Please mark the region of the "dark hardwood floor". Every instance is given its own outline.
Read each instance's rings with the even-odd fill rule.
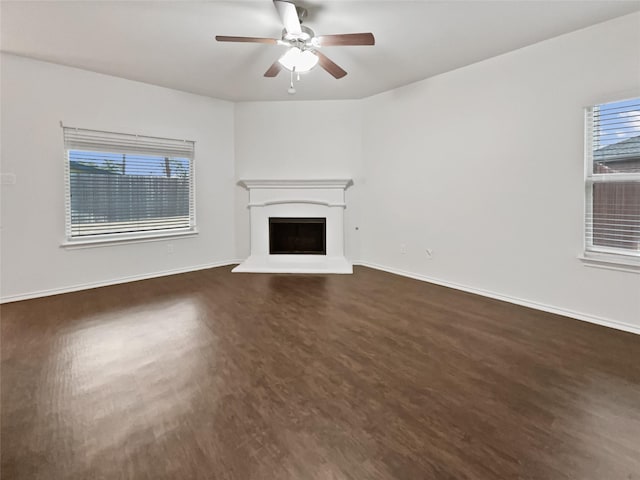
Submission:
[[[352,276],[318,276],[231,274],[228,267],[2,305],[2,480],[181,479],[295,480],[444,479],[640,480],[640,336],[629,334],[360,267]]]

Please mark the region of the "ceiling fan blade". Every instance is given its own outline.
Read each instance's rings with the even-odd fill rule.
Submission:
[[[266,71],[264,75],[265,77],[269,77],[271,78],[277,76],[280,71],[281,71],[282,67],[278,59],[276,62]]]
[[[277,44],[278,40],[270,38],[254,37],[229,36],[216,36],[215,39],[220,42],[230,42],[253,43]]]
[[[295,4],[287,1],[279,0],[274,0],[274,4],[281,19],[283,25],[288,34],[295,35],[300,35],[302,31]]]
[[[347,75],[347,72],[326,56],[318,51],[313,51],[318,57],[320,66],[337,79],[339,79]]]
[[[315,37],[319,46],[333,46],[366,45],[375,45],[375,39],[373,33],[354,33],[350,34],[346,34],[324,35]]]

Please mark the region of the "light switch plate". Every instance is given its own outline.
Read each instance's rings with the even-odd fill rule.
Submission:
[[[0,176],[1,181],[0,183],[3,185],[13,185],[17,183],[17,179],[15,174],[11,173],[1,173]]]

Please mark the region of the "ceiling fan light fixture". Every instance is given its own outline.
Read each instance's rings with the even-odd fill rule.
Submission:
[[[319,60],[318,56],[309,50],[301,50],[297,47],[292,47],[279,59],[279,63],[286,69],[290,71],[301,72],[307,72],[315,67]]]

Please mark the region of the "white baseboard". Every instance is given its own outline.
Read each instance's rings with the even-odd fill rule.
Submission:
[[[625,323],[611,320],[583,313],[543,304],[523,299],[454,283],[433,278],[428,276],[368,262],[359,262],[353,264],[363,266],[410,278],[479,295],[543,311],[568,317],[575,319],[632,333],[640,334],[640,326]]]
[[[66,293],[119,284],[148,279],[177,274],[224,266],[233,265],[241,262],[241,260],[226,260],[217,262],[176,269],[118,278],[105,281],[76,285],[59,288],[43,290],[21,294],[5,296],[0,298],[0,304],[13,302]]]

